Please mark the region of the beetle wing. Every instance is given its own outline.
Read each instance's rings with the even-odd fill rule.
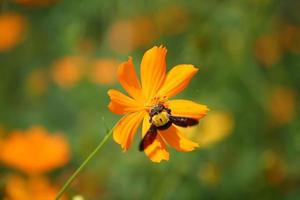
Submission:
[[[200,122],[196,119],[184,117],[169,116],[170,121],[174,124],[181,127],[187,127],[196,125]]]
[[[139,145],[139,150],[142,151],[147,148],[147,147],[153,143],[157,135],[157,130],[156,126],[152,124],[141,141]]]

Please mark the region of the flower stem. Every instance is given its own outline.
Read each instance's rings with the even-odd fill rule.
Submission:
[[[55,200],[59,200],[62,196],[65,191],[74,180],[87,164],[95,155],[101,148],[108,139],[112,133],[113,131],[113,129],[111,129],[107,134],[101,141],[98,145],[91,153],[82,163],[72,175],[65,183],[58,193],[55,199]]]

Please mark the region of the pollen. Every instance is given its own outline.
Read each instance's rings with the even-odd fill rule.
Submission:
[[[152,107],[154,105],[162,104],[162,105],[166,103],[168,101],[168,97],[166,96],[156,96],[154,97],[148,102],[146,107]]]
[[[152,118],[152,122],[156,127],[160,127],[166,125],[169,121],[169,113],[168,115],[167,111],[163,110],[165,111],[159,112],[161,113],[155,114]]]

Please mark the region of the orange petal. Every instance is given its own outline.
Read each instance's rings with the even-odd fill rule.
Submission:
[[[151,99],[157,92],[162,85],[165,79],[166,67],[166,62],[165,58],[166,58],[167,49],[166,48],[161,46],[159,47],[155,46],[147,51],[144,55],[142,59],[141,66],[141,81],[144,94],[148,99]]]
[[[166,105],[170,110],[171,108],[172,115],[177,116],[188,117],[196,119],[200,119],[206,115],[207,111],[209,111],[209,108],[208,110],[207,106],[196,103],[192,101],[179,99],[177,100],[169,100],[166,104]]]
[[[144,151],[151,161],[159,163],[160,162],[163,160],[169,160],[169,154],[167,150],[167,148],[164,141],[162,139],[160,135],[158,134],[156,138],[152,144],[147,147]],[[143,120],[142,135],[144,136],[150,127],[149,116],[150,115],[146,115]]]
[[[142,100],[142,92],[141,85],[137,76],[131,57],[129,57],[128,61],[121,63],[118,69],[118,79],[121,84],[126,91],[127,91],[130,96],[137,100]]]
[[[172,125],[171,127],[165,130],[161,131],[160,130],[160,134],[167,142],[169,144],[174,148],[179,151],[187,152],[190,151],[194,150],[195,148],[199,146],[198,144],[184,137],[176,127]]]
[[[128,150],[129,147],[133,139],[135,133],[145,114],[146,113],[142,111],[140,112],[135,112],[127,115],[120,120],[116,126],[113,131],[113,137],[116,143],[120,144],[122,148],[124,151]]]
[[[170,97],[174,96],[179,93],[186,88],[189,83],[191,79],[196,73],[199,70],[192,65],[182,64],[183,65],[178,65],[174,67],[170,70],[162,87],[158,92],[159,96],[165,96]]]
[[[143,108],[141,104],[140,104],[135,100],[131,98],[116,90],[110,89],[108,92],[109,98],[110,96],[111,101],[108,106],[111,111],[116,114],[122,114],[139,111]]]

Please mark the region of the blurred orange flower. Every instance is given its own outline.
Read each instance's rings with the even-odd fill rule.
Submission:
[[[83,39],[79,39],[76,46],[76,51],[79,51],[81,55],[82,54],[90,54],[94,52],[96,47],[95,48],[95,44],[91,39],[85,38],[81,38]]]
[[[42,69],[35,69],[37,70],[33,70],[31,74],[28,77],[26,83],[27,89],[30,95],[33,96],[40,96],[44,94],[47,89],[48,85],[48,76],[46,70]]]
[[[300,27],[288,24],[286,24],[281,27],[280,26],[279,35],[279,39],[281,43],[283,49],[288,50],[294,53],[300,53]]]
[[[206,118],[199,127],[194,127],[187,130],[192,135],[199,144],[199,148],[206,148],[210,147],[225,138],[232,133],[232,132],[234,125],[234,120],[230,113],[225,112],[221,111],[213,111]]]
[[[20,42],[21,42],[24,36],[24,32],[26,28],[26,20],[24,16],[17,13],[9,12],[5,12],[7,13],[2,13],[0,16],[0,52],[9,50],[14,47]]]
[[[287,175],[287,167],[283,160],[280,156],[279,154],[272,150],[269,150],[265,151],[262,158],[263,158],[263,161],[265,173],[266,178],[269,183],[273,185],[277,185],[283,182],[285,179]]]
[[[107,85],[112,84],[116,81],[117,75],[117,67],[118,69],[119,62],[113,59],[106,58],[102,59],[99,59],[95,61],[92,67],[90,75],[92,81],[98,84],[102,84]]]
[[[258,61],[267,66],[272,66],[272,65],[277,63],[281,58],[282,52],[279,41],[276,35],[263,35],[256,40],[255,47],[255,55],[258,60]]]
[[[280,124],[284,124],[292,120],[295,114],[296,98],[296,92],[290,88],[284,87],[278,87],[273,90],[273,91],[271,95],[269,103],[269,107],[270,113],[275,122]]]
[[[0,160],[5,164],[9,166],[17,169],[31,175],[44,173],[56,168],[64,165],[68,162],[70,157],[69,152],[69,146],[67,141],[65,137],[61,134],[56,134],[52,135],[47,132],[44,128],[36,126],[31,128],[26,131],[15,131],[11,133],[8,137],[4,139],[0,148]]]
[[[155,29],[152,18],[149,16],[140,16],[133,19],[134,33],[134,48],[137,48],[141,46],[145,46],[149,44],[157,37]]]
[[[187,27],[189,23],[190,19],[190,17],[188,11],[183,7],[176,5],[172,5],[174,6],[168,7],[159,11],[154,15],[155,25],[155,29],[161,34],[177,34],[183,32]]]
[[[3,137],[6,132],[4,126],[0,124],[0,143],[1,141],[2,135]]]
[[[59,188],[55,187],[56,186],[51,185],[46,177],[39,176],[35,176],[26,178],[26,179],[20,176],[16,175],[11,175],[8,179],[5,186],[6,198],[10,200],[53,200],[55,197],[57,193]],[[66,198],[61,198],[64,199]]]
[[[180,99],[176,100],[167,100],[179,93],[186,88],[192,78],[198,70],[193,65],[185,64],[177,65],[166,74],[166,48],[155,46],[147,51],[143,56],[140,67],[141,77],[141,83],[138,78],[134,68],[132,58],[120,65],[118,71],[118,79],[122,86],[128,93],[130,97],[116,90],[111,89],[107,92],[111,100],[109,104],[109,108],[113,113],[118,114],[125,115],[118,123],[113,131],[113,137],[116,143],[120,144],[124,151],[128,150],[139,125],[143,120],[142,133],[143,139],[140,147],[153,162],[158,162],[169,159],[169,152],[167,151],[166,142],[179,151],[187,152],[195,149],[198,144],[186,138],[181,133],[174,124],[179,125],[185,122],[186,126],[193,125],[206,115],[208,108],[204,105],[199,104],[192,101]],[[180,116],[176,124],[174,121],[174,116]]]
[[[220,181],[220,171],[219,167],[215,164],[211,162],[210,162],[208,163],[207,163],[203,166],[201,168],[199,172],[198,171],[198,176],[201,182],[202,182],[210,186],[214,186],[218,184]]]
[[[139,16],[130,20],[124,20],[116,21],[110,28],[108,32],[108,37],[109,47],[114,51],[118,53],[129,53],[134,49],[151,43],[156,37],[156,33],[153,22],[150,17],[143,16]]]
[[[84,61],[84,58],[77,56],[67,56],[55,62],[53,66],[52,75],[54,80],[57,84],[63,88],[69,88],[75,85],[80,79],[82,77]]]
[[[18,4],[25,6],[46,6],[51,5],[51,4],[56,2],[58,0],[12,0]]]

